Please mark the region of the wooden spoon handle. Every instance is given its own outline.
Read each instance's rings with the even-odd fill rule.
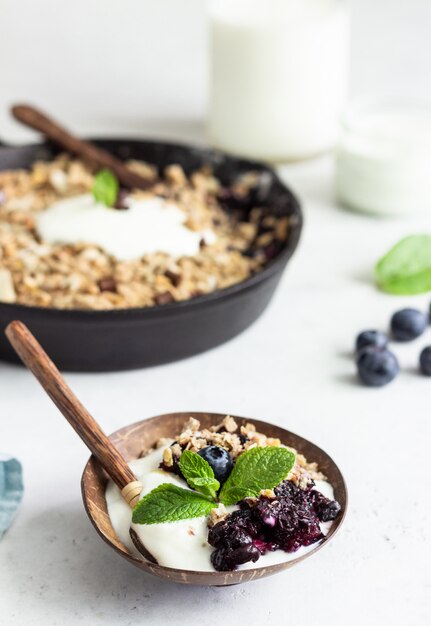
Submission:
[[[19,321],[13,321],[8,326],[5,332],[11,344],[26,366],[38,380],[47,393],[112,479],[122,491],[123,496],[131,507],[135,506],[142,490],[142,485],[137,479],[122,456],[101,429],[99,425],[81,403],[68,386],[59,371],[38,342],[25,325]]]
[[[71,153],[79,156],[85,159],[97,167],[105,167],[114,172],[122,185],[127,188],[136,188],[145,189],[149,187],[149,181],[132,171],[119,159],[102,149],[89,142],[84,141],[75,136],[37,109],[28,105],[14,105],[11,110],[13,115],[17,120],[30,127],[42,133],[50,139]]]

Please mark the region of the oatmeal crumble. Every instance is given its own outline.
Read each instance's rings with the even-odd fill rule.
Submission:
[[[234,460],[242,453],[254,447],[266,447],[271,446],[280,447],[286,447],[294,452],[296,456],[296,462],[288,476],[288,480],[292,481],[297,486],[305,490],[312,481],[323,480],[327,478],[319,471],[316,462],[309,463],[303,455],[298,453],[294,448],[284,446],[278,438],[271,438],[256,431],[256,427],[250,422],[240,428],[232,416],[226,416],[219,424],[208,429],[201,429],[199,420],[191,416],[186,422],[181,433],[176,436],[173,444],[164,450],[162,467],[169,471],[178,471],[178,462],[183,451],[187,449],[196,452],[210,445],[216,445],[226,449]],[[273,490],[266,490],[262,495],[270,499],[275,497]],[[160,447],[159,441],[156,447]]]
[[[50,244],[42,242],[36,230],[36,216],[58,200],[90,192],[95,172],[83,162],[62,154],[50,163],[38,162],[29,170],[0,171],[0,301],[65,309],[108,309],[152,306],[190,299],[241,282],[260,270],[282,247],[288,234],[289,218],[273,216],[253,198],[253,190],[266,175],[252,172],[242,175],[230,188],[224,188],[207,167],[187,176],[179,164],[168,165],[161,176],[153,165],[137,161],[129,161],[128,166],[149,181],[149,190],[132,192],[135,198],[161,197],[174,202],[187,216],[186,225],[196,232],[212,228],[216,235],[215,241],[209,244],[202,241],[199,253],[195,256],[175,259],[164,253],[149,254],[132,261],[119,260],[96,245],[82,243],[70,244]]]

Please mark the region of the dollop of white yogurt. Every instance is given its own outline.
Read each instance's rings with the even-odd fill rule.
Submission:
[[[128,197],[126,201],[128,210],[116,210],[97,202],[91,194],[84,194],[57,201],[36,217],[36,229],[44,242],[71,244],[84,243],[97,245],[120,260],[133,260],[148,254],[160,252],[176,258],[184,256],[195,256],[199,251],[201,238],[208,243],[213,243],[215,239],[214,231],[194,232],[185,225],[187,214],[173,203],[158,197],[142,198]]]
[[[147,550],[162,566],[195,571],[215,571],[210,559],[213,548],[207,542],[208,532],[207,517],[203,517],[160,524],[142,525],[131,523],[132,511],[123,499],[119,490],[113,482],[109,480],[106,491],[106,497],[108,512],[113,527],[119,539],[132,554],[139,556],[139,553],[134,546],[129,533],[130,527],[134,530]],[[184,488],[188,488],[183,480],[171,473],[158,469],[163,457],[163,449],[172,442],[167,442],[164,446],[151,452],[143,458],[133,461],[129,465],[143,485],[142,497],[163,483],[171,483]],[[239,569],[248,569],[267,566],[292,560],[314,549],[318,543],[304,547],[293,553],[289,553],[279,550],[265,554],[255,563],[250,562],[240,566]],[[316,488],[329,498],[333,500],[334,494],[332,486],[327,481],[316,481]],[[326,536],[333,522],[321,523],[322,533]],[[238,508],[237,506],[226,507],[229,512]]]

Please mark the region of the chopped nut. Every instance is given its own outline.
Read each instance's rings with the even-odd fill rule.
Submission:
[[[168,181],[176,185],[182,186],[186,184],[187,180],[183,170],[181,166],[173,164],[165,168],[165,176]]]
[[[55,190],[61,193],[65,193],[68,188],[68,178],[64,170],[58,169],[52,169],[49,175],[49,179],[50,183]]]
[[[279,447],[281,444],[281,442],[279,438],[267,438],[266,443],[267,446],[275,447]]]
[[[273,490],[271,489],[260,490],[260,496],[262,496],[270,499],[274,499],[276,496]]]
[[[190,417],[188,421],[186,423],[184,427],[184,430],[190,430],[194,432],[198,431],[200,427],[200,421],[192,417]]]
[[[223,419],[222,424],[226,430],[230,433],[234,433],[238,428],[238,426],[234,419],[230,416],[227,416]]]
[[[171,448],[167,447],[163,452],[163,462],[167,467],[171,467],[173,464],[173,456]]]
[[[207,446],[207,444],[206,440],[200,437],[192,437],[192,438],[190,442],[191,447],[193,450],[198,451],[203,448]]]
[[[267,444],[267,440],[266,436],[261,433],[259,433],[255,431],[251,432],[250,431],[248,436],[250,440],[251,440],[259,446],[266,446]]]
[[[157,180],[157,168],[154,166],[144,162],[140,161],[133,160],[129,160],[127,163],[128,168],[135,172],[150,182]]]
[[[177,439],[178,443],[182,446],[184,446],[189,443],[191,439],[194,435],[193,431],[190,429],[186,428],[178,435]]]
[[[181,455],[182,451],[181,447],[178,443],[174,443],[171,447],[171,450],[173,455],[177,460]]]
[[[16,301],[16,295],[14,286],[12,276],[10,271],[5,269],[0,269],[0,302],[12,303]]]
[[[277,240],[281,241],[285,241],[287,239],[289,228],[289,222],[288,218],[282,218],[277,221],[276,228],[276,236]]]
[[[208,519],[208,526],[211,527],[215,526],[218,523],[226,518],[228,514],[228,512],[226,508],[223,504],[219,504],[218,508],[213,508],[210,513],[210,515]]]
[[[49,179],[49,170],[45,163],[39,162],[34,165],[33,170],[31,174],[31,181],[33,185],[37,186],[42,185],[47,183]]]

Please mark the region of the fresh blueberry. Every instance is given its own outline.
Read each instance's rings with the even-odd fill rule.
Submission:
[[[358,353],[356,361],[358,374],[363,383],[369,386],[379,387],[387,384],[395,378],[399,371],[399,364],[394,354],[386,349],[380,350],[368,347],[363,349]]]
[[[397,312],[392,316],[391,323],[391,329],[394,338],[399,341],[410,341],[420,336],[425,330],[428,324],[429,318],[425,313],[415,309],[406,308]]]
[[[206,460],[213,470],[215,478],[222,484],[226,481],[233,468],[233,461],[226,449],[216,445],[212,445],[201,449],[198,453],[202,458]]]
[[[420,355],[420,368],[422,373],[427,376],[431,376],[431,346],[428,346],[423,349]]]
[[[380,349],[386,348],[388,343],[388,338],[383,332],[375,330],[367,330],[362,332],[357,336],[356,341],[356,352],[358,352],[364,348],[368,347],[372,347]]]

